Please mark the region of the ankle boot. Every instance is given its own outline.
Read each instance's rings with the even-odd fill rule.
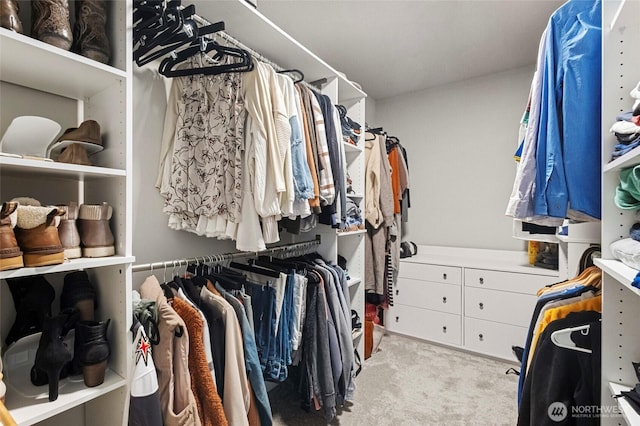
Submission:
[[[96,292],[88,277],[86,271],[76,271],[67,274],[64,278],[64,284],[60,298],[60,310],[73,308],[79,311],[79,320],[84,321],[94,321],[94,311],[96,303]]]
[[[65,210],[65,214],[60,219],[60,223],[58,227],[58,232],[61,243],[64,250],[64,257],[67,259],[73,259],[81,257],[82,254],[80,246],[80,236],[77,227],[76,221],[78,214],[78,204],[75,202],[71,202],[67,205],[59,205],[58,208]]]
[[[64,250],[60,241],[57,226],[59,223],[59,216],[63,215],[65,211],[56,207],[45,207],[37,205],[22,205],[22,202],[18,209],[17,225],[14,231],[18,243],[23,252],[24,266],[31,267],[59,264],[64,262]]]
[[[7,281],[13,299],[16,312],[16,318],[6,338],[5,343],[9,345],[23,337],[42,331],[43,323],[47,317],[51,316],[51,305],[55,297],[55,292],[53,288],[41,274],[35,276],[16,278],[9,278]]]
[[[54,317],[46,320],[43,326],[43,331],[41,336],[36,354],[34,365],[31,370],[31,380],[34,385],[38,385],[42,383],[42,376],[46,375],[47,381],[49,385],[49,401],[55,401],[58,397],[58,384],[63,369],[72,359],[72,355],[63,340],[68,332],[77,321],[77,311],[73,310],[66,310]]]
[[[110,44],[106,32],[107,10],[106,11],[107,2],[103,0],[82,0],[76,2],[76,19],[74,27],[74,51],[84,56],[105,64],[109,62],[110,54]]]
[[[42,41],[68,51],[71,47],[73,39],[69,19],[69,11],[68,0],[31,0],[32,14],[32,36]]]
[[[83,247],[83,256],[88,257],[102,257],[111,256],[115,254],[114,242],[114,238],[109,225],[112,214],[112,208],[106,202],[98,205],[92,205],[84,204],[80,206],[78,218],[78,225]]]
[[[5,202],[0,209],[0,271],[19,268],[23,267],[23,260],[22,253],[15,237],[14,228],[17,222],[17,213],[18,203],[14,202]]]
[[[82,366],[84,381],[85,385],[89,387],[97,386],[103,383],[108,361],[110,354],[110,348],[107,339],[107,331],[110,319],[102,322],[94,321],[79,321],[76,326],[75,337],[76,341],[79,341],[79,354],[77,355]]]
[[[0,26],[21,34],[23,33],[23,27],[21,21],[19,17],[19,2],[16,0],[0,0]]]

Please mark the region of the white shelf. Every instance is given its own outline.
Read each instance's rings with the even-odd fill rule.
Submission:
[[[624,418],[628,425],[640,425],[640,416],[632,407],[628,401],[623,397],[615,398]],[[623,391],[628,391],[632,389],[630,387],[610,382],[609,387],[612,396],[619,395]]]
[[[45,176],[66,177],[76,179],[98,178],[109,177],[126,177],[126,171],[121,169],[117,169],[70,164],[66,163],[41,161],[30,159],[0,156],[0,169],[3,173],[6,172],[17,175],[26,175],[36,173],[40,176]]]
[[[636,165],[640,163],[640,149],[636,148],[627,153],[620,157],[608,163],[603,166],[603,173],[607,173],[616,172],[622,169],[630,167]]]
[[[27,36],[15,33],[4,28],[0,28],[0,77],[3,81],[74,99],[84,99],[92,96],[120,83],[124,84],[127,74],[123,71],[70,52],[57,48]],[[46,72],[42,71],[46,66]]]
[[[39,267],[24,267],[19,269],[0,271],[0,279],[13,278],[43,274],[47,274],[71,271],[75,270],[129,264],[135,261],[135,256],[109,256],[111,257],[93,258],[82,258],[66,261],[61,264]]]
[[[617,10],[610,24],[610,25],[609,29],[612,30],[617,27],[616,26],[617,22],[620,15],[621,14],[626,2],[626,0],[621,0]]]
[[[48,401],[48,386],[37,387],[33,386],[34,390],[43,390],[35,397],[26,397],[13,389],[11,382],[7,381],[7,394],[6,405],[18,425],[23,426],[31,425],[49,418],[126,385],[126,380],[108,368],[106,372],[104,383],[99,386],[90,388],[85,386],[82,380],[74,380],[66,379],[62,380],[58,399],[54,401]]]
[[[358,277],[353,277],[349,280],[348,281],[348,287],[351,288],[361,283],[362,281],[362,279]]]
[[[337,235],[340,237],[344,237],[358,235],[363,234],[367,232],[366,229],[362,229],[360,230],[354,231],[342,232],[336,231]]]
[[[360,153],[364,150],[359,146],[354,145],[348,142],[343,141],[343,145],[346,153],[348,154],[353,153],[355,154]]]
[[[242,0],[232,0],[230,1],[210,1],[198,3],[197,11],[200,16],[212,22],[225,21],[225,32],[241,42],[251,49],[255,50],[284,68],[298,68],[304,73],[307,82],[334,77],[338,80],[339,101],[363,98],[367,95],[325,62],[281,29],[247,2]],[[252,35],[248,40],[247,34]]]
[[[623,285],[635,293],[640,296],[640,289],[633,287],[631,283],[638,273],[638,270],[630,267],[618,260],[606,259],[595,259],[594,262],[602,271],[610,275]]]

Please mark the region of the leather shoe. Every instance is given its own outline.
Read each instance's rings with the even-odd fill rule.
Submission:
[[[23,26],[19,17],[19,2],[16,0],[0,0],[0,26],[21,34],[23,33]]]

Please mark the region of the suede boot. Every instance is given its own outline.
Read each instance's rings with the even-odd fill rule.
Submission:
[[[64,250],[60,241],[57,226],[59,223],[59,216],[64,215],[65,211],[56,207],[45,207],[38,205],[25,205],[21,202],[17,210],[18,214],[17,221],[17,225],[14,231],[18,243],[23,252],[24,266],[31,267],[59,264],[64,262]],[[33,200],[34,204],[39,204],[37,200]]]
[[[23,33],[23,27],[21,21],[19,17],[19,2],[16,0],[0,0],[0,26],[21,34]]]
[[[92,205],[84,204],[80,206],[78,221],[78,225],[82,243],[84,257],[103,257],[115,255],[114,238],[109,225],[112,214],[112,209],[106,202],[98,205]]]
[[[17,215],[18,203],[14,202],[5,202],[0,209],[0,271],[24,267],[22,253],[15,237],[14,228],[17,222]]]
[[[82,253],[80,246],[81,241],[76,222],[78,214],[78,206],[76,202],[71,202],[67,205],[59,205],[58,208],[65,210],[65,214],[60,219],[60,223],[58,227],[58,232],[61,243],[64,250],[64,257],[67,259],[72,259],[81,257]]]
[[[73,37],[69,20],[69,8],[67,0],[31,0],[32,14],[32,36],[44,42],[68,51],[72,47]]]
[[[102,63],[108,63],[110,58],[110,45],[108,37],[106,33],[107,10],[107,2],[104,0],[81,0],[76,2],[76,21],[74,27],[74,51],[84,56]]]
[[[79,350],[77,356],[82,366],[84,381],[85,385],[89,387],[97,386],[103,383],[110,353],[110,349],[107,337],[107,331],[110,319],[101,322],[95,321],[79,321],[76,326],[75,339],[80,342],[76,346]]]
[[[31,370],[31,381],[35,386],[43,385],[44,377],[49,385],[49,401],[55,401],[58,397],[58,385],[63,371],[68,365],[72,359],[72,355],[68,348],[64,342],[64,338],[77,321],[77,311],[73,310],[67,310],[54,317],[47,319],[44,324],[42,333],[36,355],[34,365]]]
[[[23,337],[42,331],[43,323],[47,317],[51,315],[51,305],[55,297],[55,292],[53,288],[44,277],[40,275],[33,276],[7,279],[7,283],[12,296],[16,313],[15,320],[6,337],[5,343],[9,345]]]

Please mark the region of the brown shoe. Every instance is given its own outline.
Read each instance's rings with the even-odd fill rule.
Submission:
[[[107,202],[97,205],[92,205],[84,204],[80,206],[78,217],[78,227],[82,243],[84,257],[103,257],[115,255],[114,238],[109,224],[112,214],[112,209]]]
[[[82,0],[76,2],[76,21],[74,27],[74,51],[84,56],[102,63],[108,63],[110,58],[110,44],[106,32],[106,26],[107,14],[106,7],[107,3],[103,0]]]
[[[61,243],[64,250],[64,255],[66,259],[72,259],[82,257],[82,252],[80,246],[81,241],[76,222],[78,215],[78,204],[75,202],[71,202],[67,205],[58,205],[57,207],[65,210],[65,214],[60,218],[60,223],[58,227],[58,232]]]
[[[23,27],[20,19],[18,15],[19,11],[19,2],[16,0],[0,0],[0,26],[21,34],[23,33]]]
[[[64,262],[64,250],[60,241],[57,226],[59,221],[58,217],[64,214],[64,210],[54,207],[46,207],[34,205],[19,205],[18,210],[17,225],[15,229],[15,235],[18,243],[23,252],[24,266],[31,267],[59,264]]]
[[[14,233],[14,229],[17,219],[17,215],[18,203],[14,202],[4,202],[0,211],[0,271],[24,267],[22,253],[18,244]]]
[[[32,14],[32,36],[42,41],[65,50],[70,50],[73,40],[69,19],[69,11],[68,0],[31,0]]]

